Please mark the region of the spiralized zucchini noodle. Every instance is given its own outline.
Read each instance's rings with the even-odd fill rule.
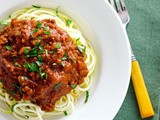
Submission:
[[[61,99],[60,100],[56,102],[54,111],[52,112],[48,112],[42,111],[40,107],[34,104],[29,101],[23,101],[25,100],[18,101],[14,100],[5,90],[3,87],[2,83],[0,83],[0,100],[4,102],[8,108],[8,109],[9,110],[0,108],[1,111],[8,114],[13,114],[17,119],[22,120],[42,120],[47,117],[54,116],[65,115],[70,114],[74,111],[75,107],[74,105],[78,97],[82,94],[86,92],[87,94],[87,99],[88,97],[88,91],[90,88],[93,81],[93,72],[95,68],[96,64],[96,56],[91,45],[88,40],[85,39],[77,25],[70,18],[59,11],[58,8],[54,9],[45,8],[37,6],[32,6],[34,7],[18,10],[11,14],[8,19],[1,21],[0,24],[4,24],[8,25],[11,21],[13,18],[17,18],[20,20],[37,20],[50,19],[54,19],[59,27],[62,29],[66,30],[70,36],[74,41],[74,43],[82,46],[82,47],[86,46],[85,47],[84,59],[87,66],[89,72],[83,83],[72,90],[71,91],[70,93],[65,96],[61,97]]]

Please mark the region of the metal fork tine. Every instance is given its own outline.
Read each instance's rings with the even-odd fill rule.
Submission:
[[[126,6],[124,2],[124,0],[120,0],[123,10],[126,10]]]
[[[121,5],[119,0],[115,0],[117,8],[117,11],[120,12],[122,11]]]
[[[116,10],[116,9],[115,5],[114,0],[109,0],[110,4],[112,5],[115,10]]]

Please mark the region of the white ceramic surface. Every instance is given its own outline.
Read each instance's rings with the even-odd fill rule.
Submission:
[[[105,0],[2,0],[0,6],[0,20],[7,17],[10,13],[21,8],[28,7],[32,5],[39,5],[51,8],[56,8],[57,6],[61,6],[60,10],[69,16],[80,26],[81,30],[86,38],[90,40],[96,52],[98,59],[97,67],[95,72],[94,83],[90,91],[90,96],[88,104],[84,104],[82,98],[77,102],[75,112],[69,116],[60,118],[62,120],[112,120],[115,116],[119,109],[125,97],[128,88],[130,76],[131,62],[130,51],[128,39],[126,34],[122,26],[121,22],[116,13],[111,7]],[[15,120],[12,115],[6,115],[0,112],[0,120]],[[44,120],[54,120],[50,118]]]

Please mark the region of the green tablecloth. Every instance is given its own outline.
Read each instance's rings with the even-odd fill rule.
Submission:
[[[155,112],[155,116],[151,118],[145,119],[146,120],[160,120],[160,68],[160,0],[125,0],[131,19],[131,20],[127,28],[127,32],[134,52],[140,64],[140,65],[145,81]],[[136,99],[132,83],[131,81],[130,84],[128,92],[123,104],[120,109],[114,120],[141,120],[141,119]]]

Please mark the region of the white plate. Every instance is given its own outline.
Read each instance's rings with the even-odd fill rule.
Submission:
[[[30,6],[33,4],[44,6],[52,8],[56,8],[56,6],[61,6],[60,10],[69,16],[80,26],[81,30],[86,38],[90,40],[95,50],[98,57],[98,63],[97,68],[95,72],[94,83],[91,90],[89,102],[85,104],[80,100],[76,105],[76,109],[74,113],[66,117],[61,118],[61,120],[110,120],[114,118],[120,107],[125,97],[128,88],[130,76],[131,62],[131,58],[129,44],[127,36],[122,26],[121,22],[116,13],[111,7],[106,0],[46,0],[2,0],[0,6],[0,18],[1,20],[6,17],[12,12],[16,10]],[[0,113],[0,120],[14,120],[13,116]],[[51,120],[50,118],[46,120]]]

